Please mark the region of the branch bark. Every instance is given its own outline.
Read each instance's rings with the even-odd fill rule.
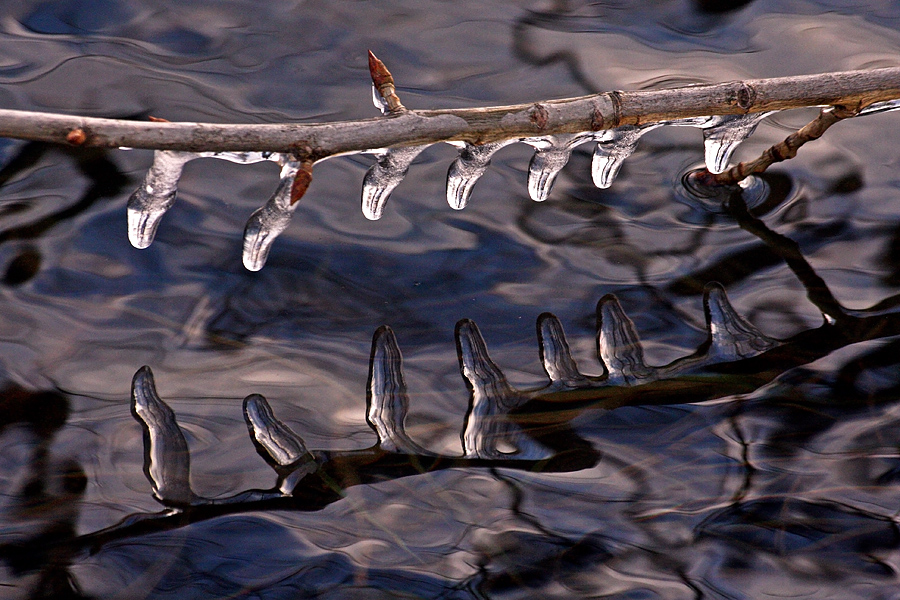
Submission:
[[[380,148],[409,146],[449,141],[481,143],[505,139],[593,131],[701,116],[742,114],[814,106],[841,106],[855,111],[875,102],[900,98],[900,67],[767,79],[759,79],[649,91],[613,91],[583,97],[543,101],[537,103],[481,108],[434,110],[408,110],[372,119],[329,123],[225,124],[179,122],[144,122],[0,109],[0,137],[93,147],[123,147],[200,152],[261,151],[292,153],[302,160],[317,160],[336,155]]]

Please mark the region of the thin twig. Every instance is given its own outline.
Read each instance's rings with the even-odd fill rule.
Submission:
[[[751,175],[763,173],[772,164],[790,159],[795,157],[799,148],[806,143],[820,138],[829,127],[844,119],[858,115],[859,109],[849,109],[839,106],[834,106],[822,110],[818,116],[812,121],[780,142],[768,148],[756,159],[749,161],[742,162],[721,173],[715,174],[704,168],[690,174],[691,181],[695,184],[705,186],[723,186],[734,185]]]
[[[397,98],[397,109],[380,118],[329,123],[227,124],[176,122],[141,122],[14,110],[0,110],[0,136],[80,146],[143,148],[199,152],[262,151],[292,153],[301,159],[316,160],[340,154],[359,152],[369,149],[418,145],[448,141],[479,143],[523,137],[605,130],[626,125],[635,125],[712,115],[731,115],[814,106],[859,106],[900,98],[900,68],[880,69],[741,81],[649,91],[615,91],[580,97],[509,106],[436,110],[402,110]],[[390,107],[392,93],[384,80],[382,87]]]

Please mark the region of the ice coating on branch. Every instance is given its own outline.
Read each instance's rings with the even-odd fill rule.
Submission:
[[[871,104],[860,111],[857,116],[871,115],[889,111],[900,110],[900,99],[895,99]]]
[[[531,160],[528,171],[528,191],[532,200],[540,202],[546,200],[559,173],[569,160],[573,149],[578,145],[593,140],[594,133],[580,133],[578,134],[567,134],[537,138],[528,138],[523,141],[535,147],[536,151]]]
[[[589,383],[588,379],[578,371],[577,366],[571,355],[562,325],[556,317],[549,313],[543,313],[537,320],[540,356],[543,368],[552,382],[559,382],[569,386],[577,386]]]
[[[259,394],[253,394],[246,397],[243,402],[243,412],[250,436],[267,454],[279,467],[287,467],[301,461],[306,462],[315,462],[314,458],[305,445],[304,441],[286,425],[275,417],[273,412],[265,397]]]
[[[524,401],[523,396],[511,387],[503,374],[490,358],[484,341],[476,324],[472,320],[464,319],[457,324],[456,331],[457,350],[460,363],[460,369],[470,391],[470,405],[462,435],[463,455],[468,458],[508,458],[512,455],[519,459],[538,460],[552,456],[552,452],[522,432],[519,427],[508,420],[505,416]]]
[[[159,150],[154,152],[153,162],[139,187],[130,197],[127,206],[128,237],[130,242],[135,248],[142,249],[149,247],[155,237],[161,218],[173,206],[176,196],[178,182],[186,163],[197,158],[216,158],[240,164],[247,164],[269,160],[277,160],[281,156],[268,152],[207,152],[197,153]]]
[[[459,156],[449,167],[447,178],[447,201],[454,210],[461,210],[466,206],[475,184],[488,168],[492,157],[498,150],[517,141],[516,138],[502,141],[480,144],[465,143],[460,151]]]
[[[420,446],[410,439],[405,429],[405,422],[408,411],[409,401],[406,384],[402,371],[402,356],[393,332],[388,326],[382,326],[374,333],[370,363],[369,379],[367,389],[367,422],[377,434],[380,448],[386,451],[413,454],[427,454]]]
[[[592,178],[596,187],[604,189],[609,188],[617,175],[625,159],[629,157],[635,150],[640,137],[646,133],[663,125],[663,123],[653,123],[641,126],[624,126],[600,132],[594,135],[598,143],[592,158]]]
[[[300,168],[299,162],[289,161],[282,166],[279,183],[273,195],[266,204],[251,215],[245,227],[243,243],[243,264],[249,271],[259,271],[264,266],[274,241],[288,226],[296,206],[291,204],[291,190],[295,176]]]
[[[599,301],[597,308],[598,330],[598,356],[608,371],[608,383],[613,384],[634,384],[653,376],[653,370],[644,363],[643,349],[633,323],[624,312],[617,298],[613,294],[608,294]]]
[[[130,197],[127,206],[128,237],[130,242],[135,248],[142,249],[147,248],[153,241],[161,218],[174,203],[177,191],[177,185],[185,164],[199,155],[187,152],[161,151],[154,151],[153,163],[138,188]]]
[[[715,116],[705,124],[700,126],[703,131],[706,167],[712,173],[720,173],[726,170],[732,155],[739,145],[752,134],[762,120],[774,112],[762,112],[740,115]]]
[[[362,192],[362,210],[365,217],[371,220],[376,220],[380,219],[385,204],[391,193],[404,178],[411,163],[428,145],[403,147],[379,152],[377,162],[369,169],[364,178]]]
[[[149,367],[143,366],[135,375],[132,382],[132,412],[141,425],[144,432],[145,472],[151,484],[154,496],[164,504],[183,505],[191,504],[196,498],[190,486],[190,459],[186,439],[176,421],[173,411],[158,397],[152,372]]]
[[[389,106],[388,104],[379,92],[375,85],[373,83],[372,88],[372,98],[374,106],[381,111],[382,114],[387,114],[389,111]]]
[[[714,282],[707,285],[704,294],[704,307],[711,344],[707,355],[716,362],[734,361],[758,355],[778,345],[777,341],[764,335],[760,331],[738,314],[731,304],[722,285]]]

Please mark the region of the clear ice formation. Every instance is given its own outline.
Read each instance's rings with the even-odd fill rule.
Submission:
[[[599,301],[597,308],[598,330],[598,356],[608,372],[607,382],[612,385],[625,384],[634,384],[646,381],[653,377],[654,371],[644,363],[643,349],[633,323],[624,312],[617,298],[613,295],[608,294]]]
[[[539,348],[542,365],[552,384],[560,384],[566,387],[582,387],[591,383],[589,379],[580,373],[570,351],[562,325],[557,317],[549,313],[544,313],[538,317],[538,326]]]
[[[711,345],[707,354],[709,363],[734,361],[755,356],[773,348],[778,345],[777,341],[764,335],[738,313],[732,306],[721,284],[711,283],[706,286],[704,297],[704,307]]]
[[[712,173],[720,173],[726,170],[732,155],[739,145],[752,134],[762,120],[774,112],[760,112],[740,115],[717,116],[712,118],[705,124],[700,126],[703,131],[706,167]]]
[[[372,98],[374,106],[379,110],[380,110],[383,115],[389,113],[389,105],[381,95],[373,83],[372,88]]]
[[[367,421],[377,435],[379,447],[388,452],[392,452],[425,455],[430,454],[409,438],[405,428],[405,422],[408,411],[409,401],[406,384],[402,371],[402,356],[393,331],[388,326],[382,326],[376,332],[373,338],[370,369],[367,391],[368,400]]]
[[[546,200],[559,173],[569,160],[573,149],[580,144],[590,141],[596,136],[592,133],[580,133],[576,134],[567,134],[537,138],[527,138],[522,140],[537,149],[529,164],[527,185],[529,194],[532,199],[539,202]]]
[[[159,397],[156,390],[153,375],[149,367],[144,366],[135,374],[132,384],[132,410],[144,429],[145,445],[145,472],[150,482],[154,496],[162,503],[174,505],[189,505],[197,498],[190,487],[190,459],[186,439],[176,421],[174,413]]]
[[[378,151],[374,152],[378,157],[376,163],[369,169],[364,178],[362,192],[362,210],[365,217],[370,220],[378,220],[382,215],[384,206],[391,193],[405,177],[412,162],[428,145],[419,145]]]
[[[862,116],[876,114],[889,111],[900,110],[900,99],[886,101],[873,103],[859,112],[858,116]]]
[[[510,386],[503,374],[491,359],[477,325],[466,318],[458,323],[456,329],[457,347],[461,372],[470,390],[470,406],[461,438],[464,457],[489,459],[508,458],[513,454],[517,459],[538,460],[551,457],[553,453],[535,440],[521,432],[519,427],[507,419],[505,415],[525,401],[525,397]]]
[[[475,184],[485,172],[490,164],[492,156],[499,150],[504,147],[517,142],[517,139],[509,139],[503,141],[479,144],[464,143],[460,151],[459,156],[450,166],[448,171],[446,192],[449,205],[456,210],[461,210],[466,206]]]
[[[625,159],[629,157],[635,150],[640,137],[646,133],[663,125],[663,123],[652,123],[647,125],[637,126],[624,126],[595,133],[595,139],[599,142],[592,156],[592,178],[596,187],[603,189],[609,188],[617,175]]]
[[[134,248],[143,249],[149,247],[155,237],[161,218],[173,206],[176,196],[178,183],[185,164],[190,161],[199,158],[211,157],[241,164],[248,164],[268,160],[279,160],[281,155],[267,152],[207,152],[199,153],[159,150],[154,152],[153,162],[139,187],[130,197],[127,206],[128,237]]]
[[[291,189],[295,176],[301,165],[295,161],[286,161],[282,166],[279,183],[273,195],[265,205],[254,212],[248,220],[244,230],[242,259],[245,268],[251,271],[259,271],[265,264],[274,241],[288,226],[296,206],[291,204]]]

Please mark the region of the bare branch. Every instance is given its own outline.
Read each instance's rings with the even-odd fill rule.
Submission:
[[[318,160],[326,157],[370,149],[420,145],[445,141],[482,143],[504,139],[577,133],[712,115],[734,115],[812,106],[864,107],[872,103],[900,98],[900,68],[880,69],[741,81],[649,91],[615,91],[580,97],[509,106],[438,110],[400,110],[401,105],[381,118],[330,123],[223,124],[176,122],[141,122],[14,110],[0,110],[0,136],[5,137],[92,147],[126,147],[201,152],[260,151],[291,153],[302,159]],[[392,84],[385,79],[382,86],[390,99]]]

